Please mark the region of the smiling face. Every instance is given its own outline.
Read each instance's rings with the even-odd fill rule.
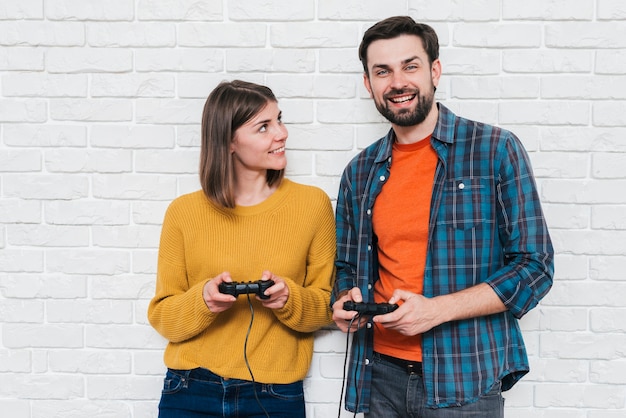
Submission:
[[[246,172],[256,172],[264,175],[268,169],[275,170],[283,170],[286,166],[285,144],[288,134],[281,118],[282,113],[275,101],[269,101],[265,107],[243,125],[236,130],[230,148],[233,158],[235,171],[239,177]]]
[[[418,125],[424,121],[434,107],[434,95],[441,73],[441,66],[438,59],[431,64],[420,38],[414,35],[402,35],[395,38],[377,40],[371,43],[367,50],[367,63],[368,73],[364,75],[364,83],[380,113],[394,125],[405,127]]]

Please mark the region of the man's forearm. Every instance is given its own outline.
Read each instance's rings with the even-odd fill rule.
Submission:
[[[439,310],[443,313],[445,320],[441,323],[457,320],[467,319],[481,316],[485,316],[506,311],[506,307],[493,289],[487,283],[482,283],[461,291],[446,295],[438,296],[434,298],[440,306]]]

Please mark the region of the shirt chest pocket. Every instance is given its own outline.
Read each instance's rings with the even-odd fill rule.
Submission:
[[[494,220],[494,204],[492,183],[489,179],[481,178],[458,178],[449,180],[445,183],[442,203],[440,208],[443,212],[442,217],[447,227],[453,228],[459,230],[466,230],[474,228],[476,225]]]

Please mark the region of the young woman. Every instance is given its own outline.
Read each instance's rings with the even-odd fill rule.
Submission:
[[[248,82],[222,82],[208,97],[203,111],[200,174],[202,190],[179,197],[172,202],[165,215],[159,250],[156,292],[148,307],[148,318],[153,327],[168,340],[163,360],[168,368],[159,407],[159,417],[305,417],[303,380],[309,368],[313,350],[313,332],[332,321],[329,302],[334,274],[335,236],[334,214],[328,196],[318,188],[299,184],[284,178],[287,133],[276,98],[269,88]],[[230,283],[254,282],[252,288],[262,288],[259,292],[234,295],[221,292]]]

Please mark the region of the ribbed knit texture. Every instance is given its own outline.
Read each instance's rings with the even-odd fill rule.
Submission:
[[[329,301],[334,274],[335,236],[334,214],[328,196],[319,188],[298,184],[285,178],[278,189],[265,201],[255,206],[226,209],[212,204],[201,191],[182,196],[172,202],[165,215],[159,251],[156,293],[148,308],[148,317],[153,327],[169,341],[164,356],[165,366],[176,369],[206,368],[223,377],[251,380],[244,359],[244,344],[251,317],[247,296],[242,294],[230,309],[218,314],[211,313],[203,300],[202,289],[207,281],[225,271],[229,271],[234,281],[252,281],[260,279],[263,270],[269,270],[286,281],[289,288],[289,298],[283,310],[266,309],[251,295],[254,317],[247,347],[247,357],[256,381],[267,383],[290,383],[303,379],[309,369],[313,350],[313,331],[332,322]]]

